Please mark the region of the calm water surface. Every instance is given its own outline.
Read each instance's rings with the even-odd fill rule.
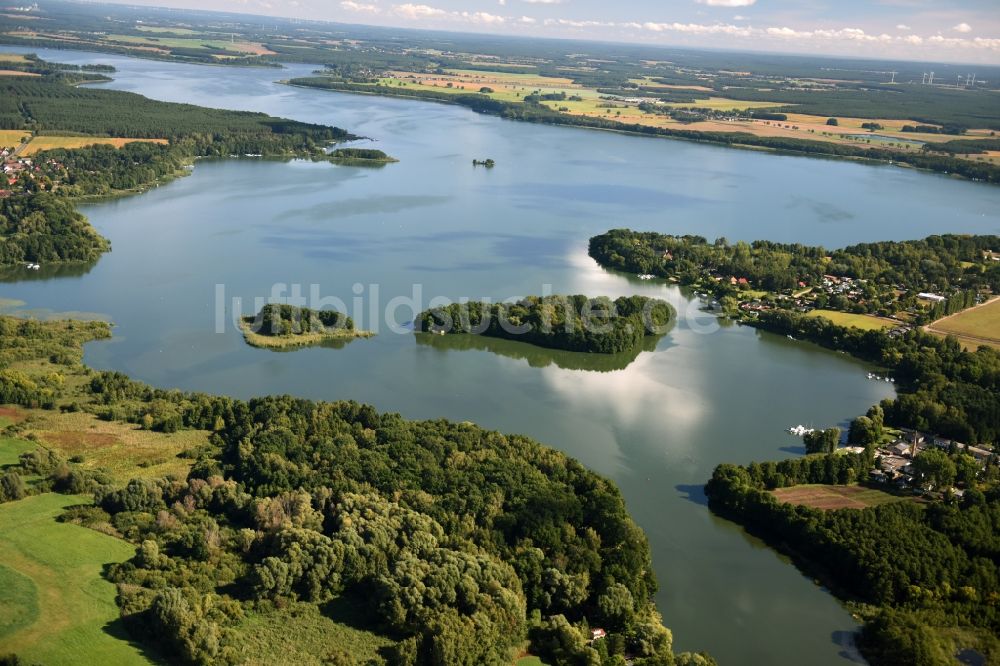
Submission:
[[[304,65],[281,71],[180,65],[73,52],[43,52],[43,58],[64,62],[110,62],[120,69],[111,86],[165,100],[258,111],[349,128],[402,161],[382,169],[246,160],[200,162],[191,176],[137,197],[84,207],[85,212],[114,249],[91,268],[7,275],[0,297],[24,300],[30,310],[104,315],[116,323],[115,340],[87,345],[86,361],[95,367],[119,370],[156,385],[246,396],[283,392],[320,399],[356,399],[415,418],[446,417],[527,434],[566,452],[620,484],[633,515],[649,535],[661,588],[657,600],[679,650],[708,650],[724,664],[847,664],[853,619],[834,599],[770,550],[705,509],[701,486],[719,462],[777,459],[800,453],[800,442],[782,432],[789,424],[840,425],[892,392],[888,385],[867,381],[864,366],[842,355],[750,329],[716,326],[678,289],[603,271],[586,254],[586,239],[613,226],[749,240],[760,238],[835,246],[869,240],[915,238],[942,232],[1000,233],[1000,189],[897,168],[763,154],[681,142],[509,122],[444,105],[289,88],[273,81],[310,72]],[[635,358],[587,359],[511,343],[431,338],[388,332],[338,348],[276,353],[248,348],[231,325],[216,334],[216,285],[250,312],[254,297],[270,296],[274,283],[317,285],[321,295],[383,308],[395,297],[418,297],[418,307],[436,296],[504,298],[535,293],[646,294],[670,299],[683,313],[675,329]],[[495,158],[495,170],[473,169],[472,158]],[[366,308],[358,323],[375,326]],[[404,322],[412,315],[400,306],[397,317]]]

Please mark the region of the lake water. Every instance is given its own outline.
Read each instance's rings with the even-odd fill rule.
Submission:
[[[614,227],[837,245],[869,240],[915,238],[942,232],[1000,233],[1000,188],[897,168],[767,154],[690,143],[510,122],[445,105],[290,88],[273,81],[310,72],[304,65],[281,71],[182,65],[75,52],[45,51],[44,59],[76,63],[110,62],[120,69],[111,86],[159,99],[257,111],[346,127],[402,161],[381,169],[245,160],[200,162],[191,176],[129,199],[84,206],[84,212],[114,246],[94,267],[8,273],[0,297],[24,300],[30,310],[104,315],[116,323],[115,340],[87,345],[86,361],[94,367],[120,370],[152,384],[241,396],[285,392],[318,399],[355,399],[414,418],[445,417],[530,435],[617,481],[635,518],[649,535],[661,589],[656,599],[680,650],[708,650],[723,664],[844,664],[855,622],[836,601],[763,544],[707,511],[701,489],[716,464],[785,458],[801,452],[800,442],[782,431],[789,425],[840,425],[892,392],[888,385],[867,380],[865,367],[843,355],[746,328],[720,328],[678,289],[603,271],[585,254],[588,237]],[[635,358],[597,359],[549,352],[517,343],[439,338],[421,339],[387,330],[381,314],[393,298],[412,296],[420,288],[419,307],[435,296],[498,299],[543,292],[659,296],[677,304],[682,316],[671,332]],[[248,315],[255,297],[268,297],[276,283],[318,285],[320,295],[363,304],[359,325],[381,327],[380,335],[335,349],[317,348],[282,354],[249,348],[229,323],[217,333],[217,293],[241,297]],[[495,158],[496,169],[472,168],[472,158]],[[399,322],[413,316],[401,306]]]

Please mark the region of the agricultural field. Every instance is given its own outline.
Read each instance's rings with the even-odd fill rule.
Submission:
[[[487,96],[501,101],[518,102],[531,93],[552,94],[564,93],[568,96],[577,96],[597,100],[599,96],[596,90],[588,89],[573,83],[572,79],[549,77],[526,73],[493,72],[473,70],[451,69],[444,74],[432,74],[404,71],[391,71],[387,77],[378,80],[378,84],[391,87],[398,86],[441,93],[478,93],[485,87],[494,90]]]
[[[96,145],[111,145],[118,148],[132,142],[147,142],[163,144],[168,143],[166,139],[118,138],[113,137],[109,138],[77,136],[35,136],[21,154],[27,156],[43,151],[55,149],[70,149],[81,148]]]
[[[116,586],[102,578],[102,568],[108,563],[126,560],[134,554],[134,547],[122,540],[73,524],[57,522],[56,518],[69,506],[89,502],[88,498],[47,493],[0,505],[0,651],[16,653],[28,663],[42,663],[55,666],[86,663],[136,665],[153,663],[143,651],[125,639],[115,602]]]
[[[807,316],[812,317],[822,317],[830,320],[835,324],[843,326],[850,326],[866,330],[875,330],[895,327],[899,324],[888,319],[866,314],[857,314],[831,310],[817,309],[808,313]]]
[[[967,349],[974,349],[981,345],[986,345],[1000,349],[1000,297],[979,306],[968,309],[937,321],[926,327],[929,332],[941,335],[951,335],[957,338]]]
[[[799,485],[771,491],[774,496],[783,503],[789,503],[827,510],[847,508],[860,509],[904,500],[905,499],[879,490],[856,485]]]
[[[0,146],[5,147],[15,147],[19,145],[24,137],[30,136],[30,132],[22,130],[4,130],[0,129]]]
[[[63,413],[41,410],[24,410],[28,417],[22,424],[22,435],[36,440],[39,444],[59,452],[66,458],[82,457],[81,467],[85,469],[101,469],[110,474],[114,482],[123,484],[132,478],[157,478],[168,476],[186,477],[193,460],[177,456],[181,453],[208,444],[208,433],[204,431],[184,430],[169,434],[145,430],[133,424],[100,420],[86,412]]]
[[[240,55],[273,55],[274,53],[258,42],[239,41],[215,38],[151,37],[115,34],[105,36],[106,41],[115,43],[165,49],[194,49],[230,51]]]
[[[0,77],[4,76],[21,77],[40,77],[41,75],[37,73],[21,71],[19,70],[4,69],[0,69]]]
[[[25,56],[20,54],[6,53],[0,53],[0,63],[12,63],[23,64],[28,62],[28,60]]]

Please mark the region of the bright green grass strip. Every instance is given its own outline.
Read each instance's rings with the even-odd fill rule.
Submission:
[[[0,505],[0,561],[10,570],[32,581],[34,593],[29,596],[28,587],[22,585],[19,593],[11,594],[7,602],[13,607],[29,608],[33,602],[38,608],[33,620],[3,635],[2,651],[16,653],[29,663],[40,663],[49,666],[89,664],[139,665],[153,663],[142,650],[128,641],[122,629],[115,600],[115,586],[101,576],[105,564],[126,560],[134,554],[134,547],[121,540],[72,524],[56,522],[56,518],[69,506],[91,501],[86,497],[47,493]]]
[[[37,601],[37,590],[31,579],[5,566],[0,563],[0,641],[23,627],[36,621],[39,613]]]

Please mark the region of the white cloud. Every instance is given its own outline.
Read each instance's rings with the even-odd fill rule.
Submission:
[[[372,15],[392,16],[432,27],[444,24],[474,26],[483,29],[546,27],[579,34],[608,36],[613,31],[629,39],[658,43],[669,43],[672,35],[688,43],[713,45],[719,41],[709,38],[732,38],[739,41],[729,44],[761,48],[782,44],[788,49],[802,49],[825,53],[851,53],[867,51],[884,55],[895,55],[890,46],[924,57],[933,57],[946,51],[983,54],[979,58],[995,60],[1000,56],[1000,38],[945,37],[940,33],[932,37],[912,34],[910,26],[903,24],[896,25],[896,30],[909,34],[871,34],[857,27],[829,28],[815,28],[807,26],[751,26],[746,16],[736,15],[732,20],[739,23],[695,23],[640,21],[617,22],[568,18],[535,18],[523,15],[505,15],[479,11],[452,11],[424,4],[408,2],[381,9],[375,0],[340,0],[339,4],[344,10]],[[746,6],[757,0],[697,0],[703,4],[722,6]],[[519,0],[531,4],[560,4],[570,0]],[[952,28],[952,33],[969,33],[973,29],[967,24],[961,23]],[[508,0],[498,0],[499,6],[508,6]]]
[[[340,4],[341,8],[350,11],[362,13],[378,13],[379,9],[376,5],[370,4],[359,3],[352,0],[343,0]]]
[[[708,25],[691,23],[685,24],[675,22],[673,23],[662,23],[646,22],[641,25],[646,30],[654,32],[675,32],[689,34],[724,34],[740,36],[748,36],[753,33],[751,28],[743,27],[727,24],[712,24]]]
[[[746,7],[754,5],[757,0],[696,0],[700,4],[704,4],[709,6],[726,7]]]
[[[427,5],[406,3],[401,5],[396,5],[392,8],[394,13],[404,18],[415,20],[426,18],[447,16],[448,12]]]
[[[460,17],[472,23],[493,25],[506,23],[506,19],[502,16],[495,15],[485,12],[476,12],[472,13],[468,12],[461,12]]]

